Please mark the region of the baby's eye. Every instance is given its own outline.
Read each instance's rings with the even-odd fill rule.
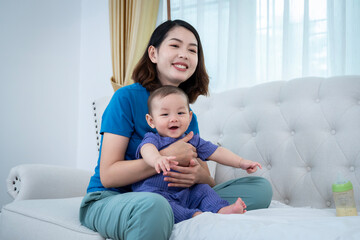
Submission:
[[[185,112],[180,112],[177,114],[181,115],[185,114]]]
[[[159,116],[168,116],[168,114],[166,113],[164,113]]]

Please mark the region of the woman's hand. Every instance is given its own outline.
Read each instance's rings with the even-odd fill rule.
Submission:
[[[211,176],[208,168],[206,162],[204,162],[199,159],[191,159],[189,167],[184,167],[175,165],[171,165],[171,169],[178,172],[168,172],[164,173],[165,181],[169,182],[168,187],[190,187],[195,184],[202,183],[209,184],[211,187],[215,185],[215,181]]]
[[[197,157],[196,147],[187,142],[192,139],[193,135],[194,135],[192,131],[188,134],[183,138],[173,143],[166,148],[160,151],[161,155],[166,156],[175,156],[179,166],[189,166],[190,160]]]

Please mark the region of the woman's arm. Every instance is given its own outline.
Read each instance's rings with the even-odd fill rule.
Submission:
[[[114,134],[108,133],[104,133],[102,145],[101,157],[100,164],[100,178],[102,183],[104,187],[108,188],[115,187],[120,187],[128,185],[144,179],[156,174],[155,169],[150,166],[144,161],[142,159],[134,160],[124,160],[125,153],[129,142],[129,138],[122,136]]]
[[[104,187],[108,188],[125,186],[139,181],[154,175],[156,173],[155,169],[147,164],[143,159],[131,160],[124,160],[125,153],[129,142],[129,138],[114,134],[108,133],[104,133],[102,145],[100,168],[100,178]],[[175,165],[172,165],[172,169],[180,172],[172,175],[173,172],[168,172],[170,177],[169,182],[176,186],[189,187],[196,183],[206,183],[212,186],[214,185],[214,180],[212,179],[206,165],[204,169],[197,161],[189,166],[191,167],[179,167]],[[165,150],[160,151],[162,155],[169,156],[174,155],[178,159],[188,159],[186,158],[197,156],[195,147],[183,140],[179,140],[171,145]],[[191,139],[192,135],[188,138]]]

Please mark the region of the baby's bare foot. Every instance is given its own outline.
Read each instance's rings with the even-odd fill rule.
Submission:
[[[218,213],[225,214],[242,214],[246,212],[246,205],[242,200],[241,198],[238,198],[236,202],[234,204],[221,208],[218,212]]]

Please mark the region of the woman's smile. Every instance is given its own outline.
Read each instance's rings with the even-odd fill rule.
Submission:
[[[184,63],[173,63],[173,65],[177,70],[182,71],[186,71],[188,69],[188,65]]]

